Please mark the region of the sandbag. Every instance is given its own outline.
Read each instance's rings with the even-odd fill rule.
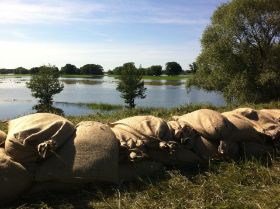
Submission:
[[[184,127],[184,124],[190,125],[193,128],[202,136],[207,139],[217,142],[222,139],[228,137],[231,133],[233,128],[231,123],[221,114],[215,111],[208,109],[201,109],[181,116],[176,116],[172,117],[173,119],[174,120],[179,122],[182,127]]]
[[[263,150],[269,151],[274,138],[278,135],[280,131],[276,121],[268,114],[264,112],[254,110],[250,108],[240,108],[235,110],[227,112],[221,113],[235,126],[235,131],[233,131],[231,137],[223,139],[219,147],[219,151],[225,155],[232,157],[240,155],[244,153],[248,155],[254,155],[259,152],[259,155],[264,152]],[[241,144],[243,148],[244,143],[245,145],[245,151],[240,148]],[[259,150],[257,151],[251,151],[253,150]]]
[[[18,163],[13,161],[9,156],[7,156],[3,148],[0,148],[0,205],[8,202],[11,201],[20,196],[31,186],[32,181],[32,177],[29,173],[22,165]]]
[[[232,133],[230,137],[222,139],[224,140],[222,141],[239,141],[237,142],[244,141],[253,141],[262,142],[264,139],[264,135],[255,129],[254,126],[253,122],[245,117],[239,114],[237,114],[233,111],[229,111],[231,112],[227,112],[221,113],[234,125],[235,129]]]
[[[270,137],[271,137],[272,140],[278,138],[280,135],[280,129],[279,110],[270,110],[266,109],[260,111],[249,108],[238,108],[240,109],[233,110],[232,113],[237,115],[244,120],[249,121],[252,125],[255,130]]]
[[[110,126],[112,130],[120,141],[127,141],[131,139],[135,140],[133,141],[142,140],[158,139],[166,141],[171,140],[172,140],[173,136],[168,125],[163,119],[153,116],[133,116],[135,117],[131,117],[120,120],[110,124]]]
[[[244,141],[240,142],[234,141],[229,142],[225,141],[221,141],[221,143],[219,149],[221,149],[221,152],[227,157],[235,159],[237,158],[252,157],[257,157],[255,158],[266,156],[272,156],[274,151],[274,149],[272,145],[255,141]]]
[[[120,183],[129,181],[134,180],[140,177],[151,177],[151,176],[161,172],[165,169],[164,168],[162,164],[157,162],[147,161],[141,161],[143,162],[124,164],[120,164],[119,171],[119,181]]]
[[[91,121],[85,121],[78,124],[76,130],[76,134],[69,140],[51,157],[40,164],[35,175],[35,181],[38,182],[54,181],[67,183],[102,182],[109,182],[118,183],[118,168],[119,144],[114,134],[107,125]]]
[[[151,159],[154,161],[159,162],[165,165],[170,166],[174,166],[193,165],[203,163],[203,159],[201,158],[191,150],[187,147],[179,147],[172,153],[165,152],[164,150],[152,149],[148,149],[147,153],[148,153],[150,159]]]
[[[62,145],[66,141],[72,136],[75,131],[75,126],[71,122],[64,118],[60,116],[54,114],[46,113],[37,113],[18,118],[13,120],[9,121],[8,128],[8,133],[5,144],[5,149],[6,153],[10,156],[16,161],[21,163],[31,170],[34,169],[35,164],[39,159],[43,159],[52,154],[52,152]]]
[[[5,141],[7,136],[6,133],[0,130],[0,147],[4,147]]]
[[[155,161],[160,162],[166,165],[192,165],[209,162],[209,160],[214,158],[219,157],[218,147],[219,146],[214,144],[210,141],[202,137],[199,137],[195,138],[190,138],[182,144],[177,144],[177,147],[172,151],[174,152],[166,152],[165,150],[157,149],[147,149],[147,153],[149,157],[150,158]]]
[[[126,118],[110,124],[111,129],[115,133],[116,137],[120,142],[120,147],[121,147],[120,151],[121,159],[129,158],[130,161],[135,161],[135,159],[139,160],[147,157],[146,147],[154,146],[159,147],[160,141],[169,141],[173,139],[172,131],[166,122],[162,119],[157,117],[151,116],[136,116],[132,117]],[[122,151],[125,150],[125,152]]]

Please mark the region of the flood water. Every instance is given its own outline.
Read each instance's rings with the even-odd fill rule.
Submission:
[[[78,104],[79,103],[102,103],[119,104],[124,105],[124,101],[120,98],[120,94],[116,90],[117,80],[112,77],[105,76],[98,78],[61,78],[61,80],[64,84],[64,90],[59,94],[54,96],[54,106],[62,109],[65,115],[83,115],[92,113],[101,110],[93,110]],[[220,106],[225,104],[223,97],[215,92],[208,92],[194,88],[187,91],[185,87],[185,80],[172,81],[164,80],[145,80],[146,94],[147,95],[145,99],[136,99],[136,107],[163,107],[167,108],[171,107],[175,107],[186,104],[195,103],[207,103]],[[31,94],[30,89],[26,88],[26,82],[29,81],[30,77],[11,77],[8,76],[0,78],[0,120],[8,119],[34,112],[31,108],[38,102]]]

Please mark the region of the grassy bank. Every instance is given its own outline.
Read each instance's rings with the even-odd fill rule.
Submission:
[[[62,193],[48,193],[38,197],[21,199],[9,206],[8,208],[126,208],[152,208],[238,208],[280,208],[280,160],[276,155],[271,167],[264,161],[252,160],[219,162],[215,161],[210,162],[207,167],[200,167],[194,168],[187,167],[180,169],[167,169],[162,173],[157,176],[144,178],[125,184],[119,186],[115,185],[88,185],[77,190],[69,191]],[[202,108],[210,108],[221,112],[231,110],[238,106],[217,107],[209,105],[188,105],[171,109],[139,108],[132,110],[120,110],[111,114],[94,114],[89,116],[73,117],[68,117],[72,122],[77,123],[83,120],[91,120],[103,122],[112,122],[122,118],[137,115],[147,115],[151,114],[165,119],[169,119],[174,115],[181,115]],[[246,104],[237,107],[250,107],[258,109],[265,108],[276,108],[280,109],[280,102],[273,102],[273,103],[253,105],[254,104]],[[6,125],[2,122],[2,128],[6,129]]]

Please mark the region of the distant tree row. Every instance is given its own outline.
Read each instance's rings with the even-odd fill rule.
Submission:
[[[184,72],[181,66],[176,62],[169,62],[165,64],[165,69],[164,71],[161,65],[154,65],[150,67],[146,68],[143,68],[141,65],[138,69],[142,72],[142,75],[157,76],[164,74],[171,76],[182,74],[184,73]],[[120,66],[113,69],[114,70],[110,70],[109,69],[108,74],[117,75],[121,75],[121,72],[123,68],[123,66]]]
[[[176,62],[167,62],[165,66],[165,70],[161,65],[154,65],[147,68],[144,68],[140,66],[138,69],[141,71],[142,75],[155,76],[159,76],[163,74],[170,76],[178,75],[186,73],[193,73],[195,72],[197,67],[195,62],[189,65],[189,70],[185,71],[182,69],[181,65]],[[66,64],[65,66],[61,67],[60,71],[57,67],[53,67],[52,69],[57,71],[61,74],[68,74],[73,75],[77,74],[94,75],[102,75],[104,74],[104,70],[102,66],[97,64],[87,64],[79,68],[72,64]],[[34,67],[30,69],[27,69],[23,67],[17,67],[19,68],[11,69],[0,69],[0,74],[33,74],[38,73],[39,69],[39,67]],[[113,75],[120,75],[123,66],[120,66],[108,71],[108,74]]]
[[[103,70],[104,71],[102,66],[97,64],[87,64],[79,68],[78,68],[74,65],[70,64],[66,64],[64,67],[63,66],[59,72],[59,69],[57,67],[53,66],[52,69],[53,70],[62,74],[79,74],[98,75],[102,75],[104,74]],[[30,69],[28,69],[21,67],[17,67],[19,68],[11,69],[0,69],[0,74],[12,74],[10,73],[19,74],[35,74],[39,72],[40,67],[34,67]]]

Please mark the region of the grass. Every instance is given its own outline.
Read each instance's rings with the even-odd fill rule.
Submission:
[[[272,162],[272,166],[270,166],[264,161],[257,160],[229,161],[211,161],[207,167],[188,167],[171,169],[167,169],[162,173],[156,176],[138,179],[133,182],[127,183],[120,185],[104,185],[92,184],[76,190],[71,190],[63,192],[49,193],[40,196],[29,198],[23,198],[6,207],[9,208],[101,208],[122,208],[126,209],[145,208],[207,208],[276,208],[280,208],[280,158],[276,156]],[[107,114],[95,114],[87,116],[73,117],[68,117],[72,122],[77,123],[83,120],[91,120],[103,122],[112,122],[122,118],[137,115],[147,115],[151,114],[165,119],[169,119],[174,115],[181,115],[202,108],[210,108],[221,112],[231,110],[238,106],[217,107],[205,104],[203,105],[188,105],[170,109],[143,108],[139,108],[132,110],[121,110]],[[265,108],[276,108],[280,109],[280,101],[264,104],[245,104],[238,107],[243,107],[247,106],[258,109]],[[1,122],[1,130],[7,130],[6,124]]]
[[[123,106],[121,105],[110,104],[102,103],[90,103],[88,104],[84,104],[88,107],[95,110],[97,109],[100,110],[104,110],[108,111],[113,110],[118,110],[123,108]]]

